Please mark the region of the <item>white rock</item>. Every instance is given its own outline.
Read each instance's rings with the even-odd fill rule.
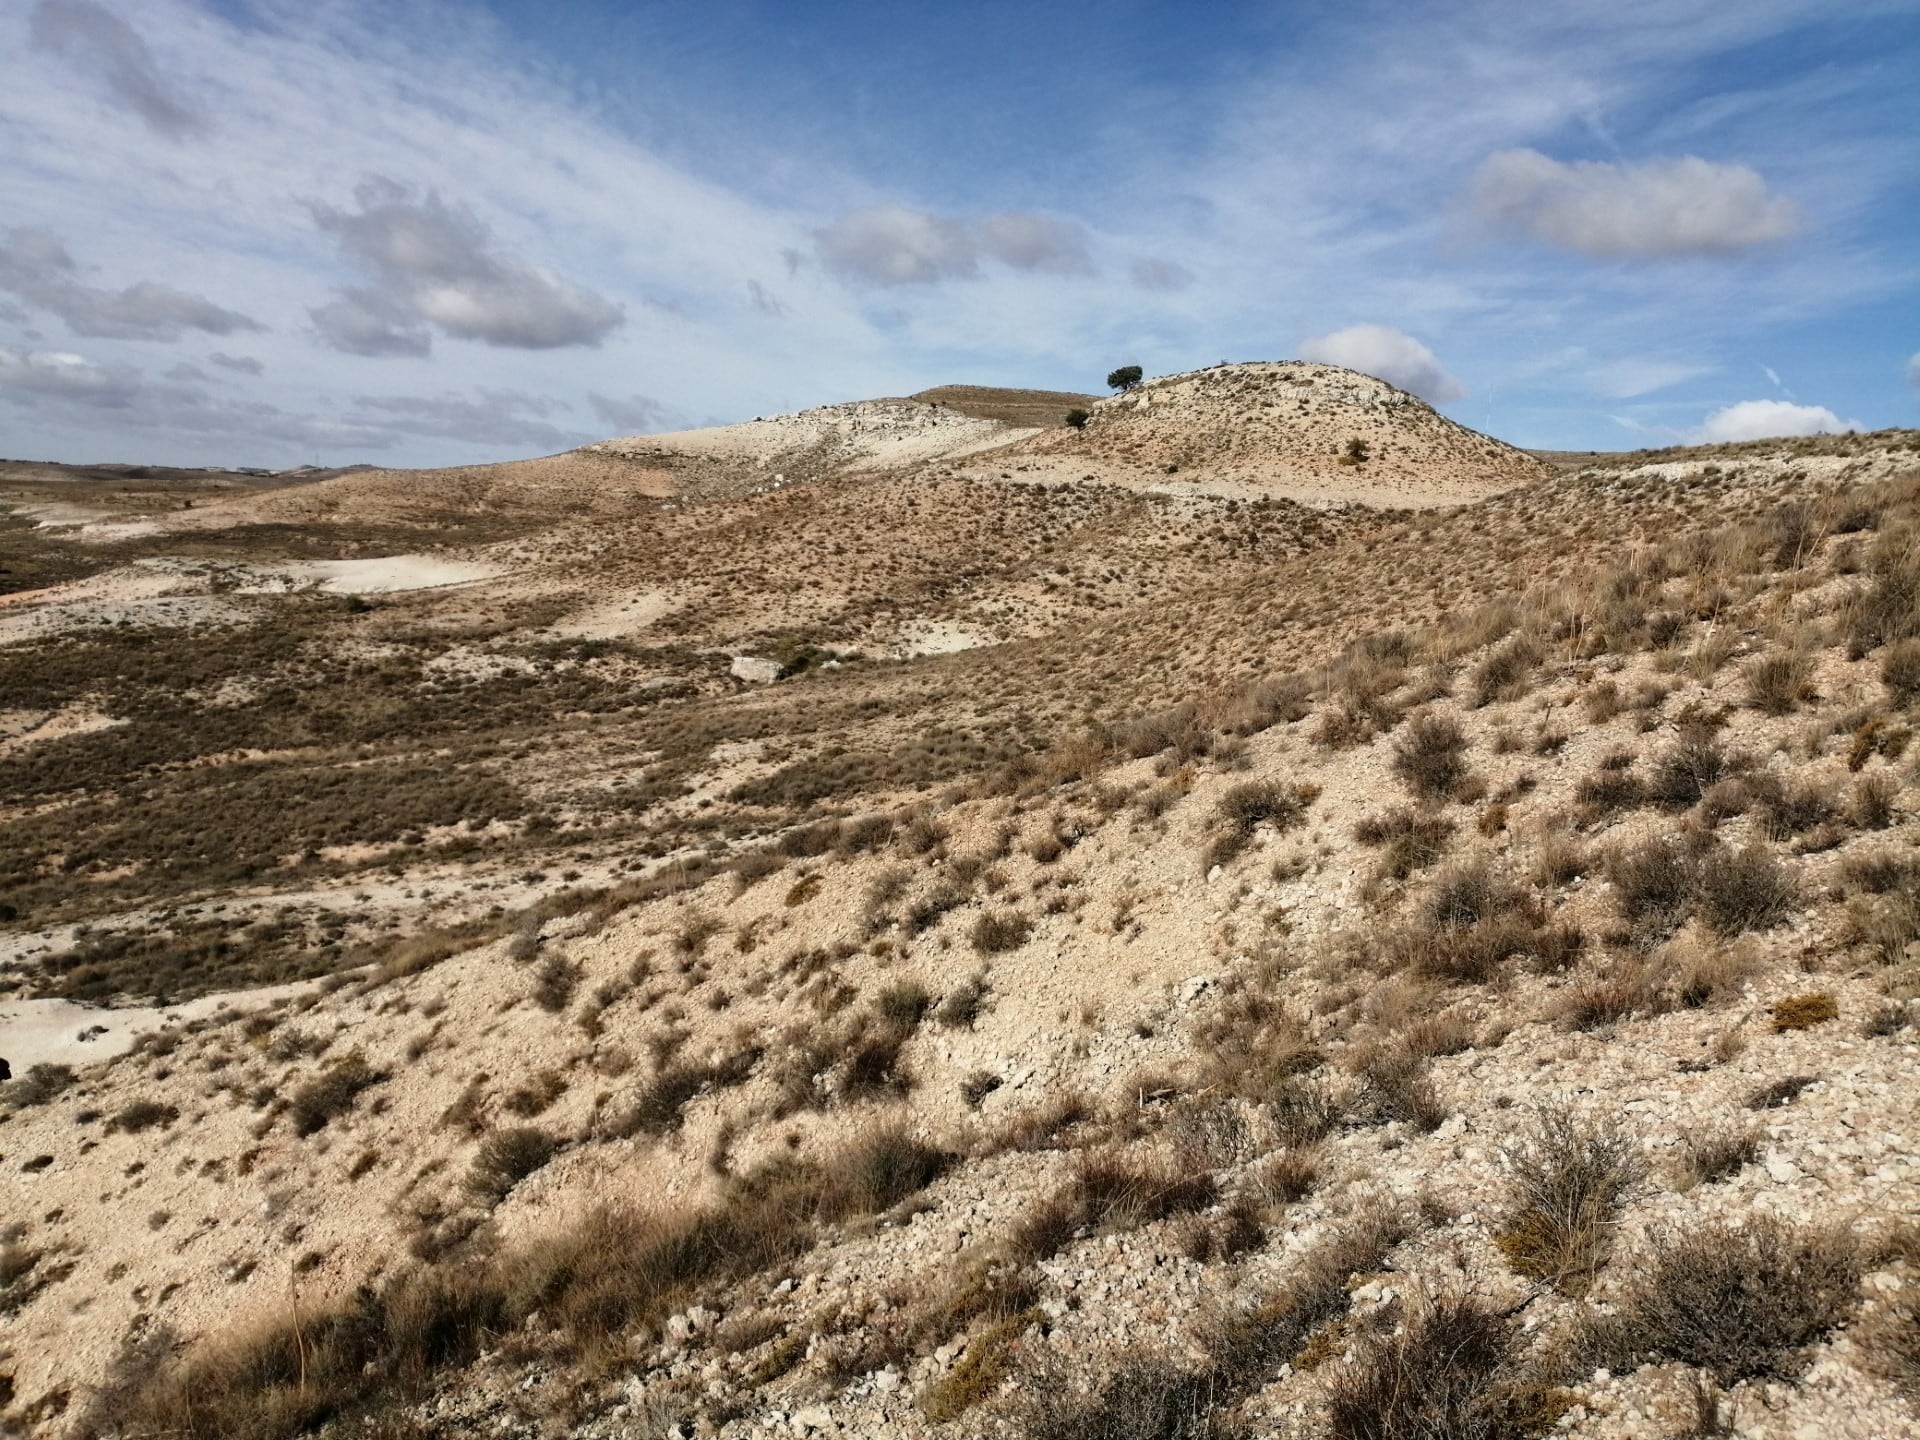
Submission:
[[[742,655],[731,657],[730,673],[733,677],[755,684],[773,683],[780,678],[781,664],[777,661],[763,657]]]

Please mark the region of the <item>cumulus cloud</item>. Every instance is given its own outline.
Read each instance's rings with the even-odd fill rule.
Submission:
[[[32,14],[30,32],[34,47],[60,55],[76,68],[99,79],[112,101],[132,110],[155,131],[172,139],[184,138],[209,128],[205,114],[187,101],[165,77],[145,41],[125,20],[92,0],[42,0]]]
[[[153,282],[140,282],[117,291],[81,283],[77,264],[56,235],[38,228],[15,228],[0,239],[0,289],[58,316],[75,334],[89,337],[174,342],[188,329],[222,336],[241,331],[258,331],[265,328],[247,316],[220,306],[208,299]]]
[[[348,416],[350,423],[397,434],[455,439],[467,442],[557,451],[582,443],[589,437],[565,431],[543,419],[562,407],[560,402],[519,391],[481,388],[473,399],[452,393],[436,396],[358,396],[354,403],[363,413]]]
[[[1299,350],[1302,359],[1345,367],[1373,375],[1436,404],[1462,398],[1469,392],[1447,371],[1429,348],[1404,332],[1379,324],[1360,324],[1304,341]]]
[[[1823,406],[1803,405],[1777,399],[1758,399],[1735,403],[1710,414],[1693,436],[1699,443],[1719,443],[1779,437],[1845,433],[1863,428],[1855,421],[1843,421],[1831,410]]]
[[[1173,291],[1187,288],[1193,281],[1192,273],[1176,262],[1152,257],[1135,261],[1130,268],[1130,277],[1137,288],[1150,291]]]
[[[856,282],[889,286],[975,278],[984,259],[1016,270],[1067,275],[1092,273],[1084,229],[1071,222],[1032,212],[1004,212],[974,217],[950,217],[893,206],[881,206],[849,213],[815,235],[816,253],[827,269]]]
[[[593,412],[601,422],[617,428],[624,434],[656,433],[671,424],[671,413],[667,407],[651,397],[637,394],[622,398],[609,397],[590,392],[588,399]]]
[[[390,180],[375,176],[356,187],[357,212],[315,204],[315,223],[335,237],[345,258],[368,276],[372,284],[345,289],[330,303],[309,312],[322,338],[333,347],[356,355],[425,355],[430,349],[430,326],[451,337],[522,350],[598,345],[625,321],[624,308],[558,274],[497,249],[487,226],[466,209],[445,203],[434,191],[422,197]]]
[[[1658,158],[1636,165],[1591,161],[1563,163],[1528,147],[1497,152],[1482,163],[1471,186],[1470,203],[1478,217],[1494,230],[1533,239],[1599,259],[1726,255],[1789,235],[1799,228],[1799,209],[1787,198],[1772,194],[1760,173],[1741,164],[1718,164],[1693,156]]]

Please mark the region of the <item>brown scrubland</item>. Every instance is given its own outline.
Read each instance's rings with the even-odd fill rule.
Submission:
[[[1920,1434],[1920,748],[1920,433],[1894,431],[1603,456],[1533,456],[1466,430],[1369,376],[1287,364],[1214,367],[1109,399],[957,387],[470,471],[285,476],[0,466],[0,1054],[0,1433],[67,1437],[896,1436],[1125,1440]]]

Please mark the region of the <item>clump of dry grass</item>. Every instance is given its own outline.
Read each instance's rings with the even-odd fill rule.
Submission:
[[[1430,867],[1444,857],[1455,828],[1451,821],[1434,812],[1409,806],[1399,806],[1363,819],[1355,825],[1354,836],[1359,843],[1382,850],[1376,873],[1383,878],[1403,881],[1416,871]]]
[[[1585,1126],[1564,1109],[1542,1110],[1531,1133],[1507,1153],[1515,1201],[1494,1238],[1498,1247],[1518,1273],[1549,1282],[1566,1294],[1582,1294],[1611,1251],[1613,1218],[1628,1191],[1645,1176],[1637,1148],[1618,1132],[1604,1126]]]
[[[1335,1440],[1517,1440],[1546,1433],[1572,1403],[1572,1397],[1529,1371],[1520,1359],[1515,1319],[1480,1297],[1451,1292],[1418,1300],[1399,1329],[1363,1345],[1353,1364],[1337,1370],[1328,1390],[1328,1433]]]
[[[1418,799],[1437,800],[1451,798],[1467,777],[1468,771],[1465,758],[1469,742],[1458,720],[1428,711],[1410,722],[1404,735],[1394,746],[1391,764],[1394,772]]]
[[[1007,1254],[1023,1262],[1042,1259],[1054,1254],[1082,1230],[1126,1230],[1211,1204],[1218,1192],[1212,1175],[1182,1170],[1169,1156],[1108,1150],[1083,1154],[1074,1161],[1067,1183],[1031,1209],[1015,1227],[1006,1244]]]
[[[1691,1133],[1683,1139],[1676,1178],[1676,1188],[1684,1191],[1728,1178],[1756,1160],[1760,1151],[1760,1137],[1750,1130]]]
[[[1836,1019],[1839,1013],[1838,1003],[1833,995],[1827,992],[1814,992],[1785,997],[1771,1008],[1772,1026],[1775,1033],[1802,1030]]]

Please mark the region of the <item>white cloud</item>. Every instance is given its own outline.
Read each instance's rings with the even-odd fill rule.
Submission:
[[[1694,156],[1653,159],[1635,166],[1595,161],[1563,163],[1528,147],[1497,152],[1482,163],[1472,182],[1470,204],[1489,227],[1602,259],[1727,255],[1796,233],[1801,222],[1794,202],[1770,192],[1761,174],[1746,165],[1714,163]]]
[[[35,48],[60,55],[78,70],[102,82],[109,99],[134,111],[156,132],[176,140],[207,129],[206,116],[164,75],[144,39],[122,18],[92,0],[42,0],[32,14],[31,35]]]
[[[85,283],[111,294],[145,276],[270,327],[225,345],[261,363],[259,377],[193,357],[219,378],[214,403],[175,407],[146,400],[118,411],[9,407],[9,445],[47,455],[109,443],[129,459],[212,461],[274,429],[302,447],[332,435],[332,454],[277,451],[276,460],[344,459],[376,443],[401,463],[453,463],[512,454],[510,448],[341,425],[360,394],[473,395],[487,388],[573,401],[584,424],[605,423],[587,397],[655,396],[677,416],[735,418],[963,378],[1091,389],[1120,357],[1170,371],[1226,355],[1271,356],[1277,338],[1330,331],[1357,315],[1391,316],[1491,393],[1490,427],[1520,423],[1514,372],[1530,356],[1578,342],[1593,356],[1681,358],[1722,369],[1765,349],[1764,332],[1894,300],[1912,283],[1877,217],[1915,174],[1915,151],[1884,142],[1910,107],[1877,55],[1821,65],[1816,96],[1770,76],[1703,98],[1695,82],[1720,58],[1824,18],[1814,0],[1668,0],[1651,26],[1645,5],[1516,7],[1480,0],[1382,22],[1376,7],[1325,8],[1290,46],[1254,52],[1198,106],[1178,89],[1110,94],[1077,73],[1078,114],[1126,113],[1124,142],[1082,149],[1077,131],[1050,148],[1072,182],[1040,200],[1026,176],[945,146],[905,254],[883,233],[869,257],[893,283],[844,284],[817,241],[914,170],[891,137],[843,133],[834,107],[802,104],[784,127],[730,93],[690,93],[665,75],[612,106],[559,80],[549,52],[516,44],[479,6],[96,0],[134,22],[163,97],[195,106],[208,124],[194,144],[97,101],[102,69],[76,70],[31,40],[35,0],[0,1],[0,216],[43,226],[75,246]],[[1737,155],[1820,218],[1818,228],[1739,267],[1587,266],[1570,286],[1566,254],[1543,246],[1447,251],[1448,217],[1482,157],[1572,133],[1591,118],[1639,154]],[[352,187],[368,173],[392,177],[419,210],[430,195],[484,227],[483,254],[546,270],[632,316],[596,349],[452,344],[404,286],[358,264],[300,201],[315,198],[357,216]],[[130,342],[69,342],[49,317],[10,317],[0,299],[0,339],[33,350],[84,349],[99,367],[146,363]],[[1539,379],[1537,415],[1591,416],[1595,385],[1570,368]],[[997,251],[981,247],[981,217],[1044,206],[1064,232],[1001,225]],[[742,89],[792,74],[765,46],[733,66]],[[378,360],[313,343],[322,324],[352,348],[398,352]],[[1648,376],[1607,375],[1606,388],[1637,391]],[[1098,270],[1065,285],[1081,256]],[[857,168],[881,150],[900,165]],[[1175,257],[1179,274],[1138,257]]]
[[[1905,371],[1908,382],[1916,388],[1920,388],[1920,352],[1916,352],[1906,363]]]
[[[117,291],[80,283],[78,266],[57,236],[38,228],[16,228],[0,239],[0,288],[58,316],[74,334],[90,337],[174,342],[188,329],[222,336],[241,331],[258,331],[265,328],[247,316],[225,308],[203,297],[153,282],[140,282]]]
[[[888,205],[850,212],[815,234],[816,253],[829,270],[855,282],[891,286],[976,278],[983,259],[995,260],[1013,270],[1060,274],[1089,274],[1093,269],[1083,228],[1051,216],[1028,212],[1004,212],[976,217],[949,217]]]
[[[1709,414],[1692,438],[1701,443],[1722,443],[1766,438],[1843,433],[1862,429],[1858,422],[1843,420],[1827,407],[1796,404],[1778,399],[1758,399],[1735,403]]]
[[[1436,404],[1462,398],[1468,393],[1465,387],[1447,371],[1428,347],[1402,331],[1378,324],[1360,324],[1304,341],[1298,350],[1302,359],[1345,367],[1377,377]]]
[[[625,320],[624,308],[548,270],[498,250],[486,225],[466,209],[447,204],[433,191],[418,199],[408,187],[376,175],[356,187],[357,214],[315,204],[315,222],[337,238],[344,257],[374,278],[373,286],[347,289],[334,302],[310,312],[320,334],[333,347],[358,355],[425,355],[430,347],[429,324],[451,336],[509,348],[546,349],[574,346],[596,347]]]

